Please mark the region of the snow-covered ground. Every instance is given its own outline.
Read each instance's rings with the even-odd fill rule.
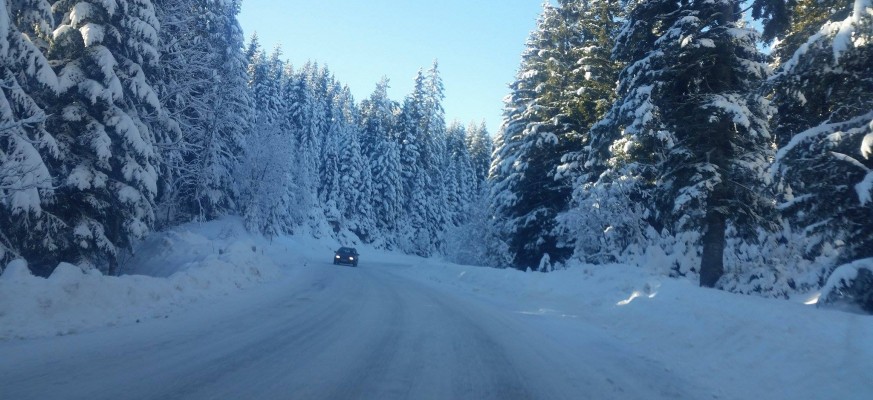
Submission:
[[[0,280],[0,398],[88,398],[349,398],[559,398],[868,399],[873,391],[873,317],[817,308],[799,301],[770,300],[699,288],[690,282],[645,275],[630,266],[578,266],[548,274],[465,266],[360,247],[361,268],[335,267],[329,262],[337,242],[296,237],[269,240],[246,233],[238,219],[231,218],[205,224],[189,224],[147,239],[124,265],[129,276],[107,277],[66,264],[47,279],[30,276],[20,263],[7,267]]]

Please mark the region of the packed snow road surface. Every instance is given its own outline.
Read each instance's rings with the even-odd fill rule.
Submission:
[[[550,318],[524,313],[477,296],[410,279],[396,273],[403,265],[362,263],[360,268],[340,267],[327,264],[294,269],[277,282],[163,319],[145,320],[138,324],[55,338],[0,342],[0,399],[471,399],[696,399],[709,397],[665,366],[628,352],[622,343],[573,318]]]

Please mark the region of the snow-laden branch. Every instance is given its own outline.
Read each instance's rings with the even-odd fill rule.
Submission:
[[[44,114],[38,114],[27,118],[15,121],[8,121],[0,122],[0,135],[4,135],[6,133],[25,126],[41,123],[45,121],[46,117]]]
[[[776,80],[792,71],[800,62],[800,58],[804,56],[816,45],[824,39],[830,39],[835,63],[839,61],[840,57],[851,47],[864,45],[870,39],[869,22],[873,17],[873,0],[855,0],[852,15],[841,21],[834,21],[824,24],[817,33],[811,36],[806,43],[802,44],[789,60],[785,63],[781,71],[770,78],[770,80]],[[868,25],[866,28],[862,24]]]
[[[865,129],[870,129],[870,125],[873,120],[873,110],[863,115],[844,121],[819,125],[797,134],[793,136],[789,143],[779,150],[776,155],[776,165],[783,161],[789,153],[794,150],[797,146],[806,141],[821,135],[839,131],[845,131],[848,133],[856,133]]]

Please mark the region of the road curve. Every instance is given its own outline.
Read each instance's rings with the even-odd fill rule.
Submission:
[[[133,325],[47,339],[0,342],[0,399],[506,399],[619,399],[700,398],[700,394],[662,365],[630,352],[620,343],[575,320],[548,319],[526,315],[451,290],[410,280],[393,272],[390,265],[361,264],[360,269],[326,264],[295,269],[279,282],[155,320]]]

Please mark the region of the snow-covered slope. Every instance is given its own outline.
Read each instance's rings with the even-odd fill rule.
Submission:
[[[719,399],[777,398],[794,399],[865,399],[873,390],[873,317],[822,309],[800,303],[743,296],[697,287],[691,282],[644,275],[638,269],[623,265],[597,266],[581,265],[547,274],[466,266],[363,248],[361,266],[368,286],[354,287],[355,277],[339,267],[331,271],[330,258],[337,243],[309,238],[278,238],[272,241],[246,233],[236,218],[201,224],[190,224],[149,238],[126,265],[127,276],[107,277],[66,264],[47,280],[29,275],[21,264],[10,266],[0,278],[0,352],[26,345],[32,338],[110,330],[106,326],[134,324],[204,310],[220,315],[211,305],[216,299],[226,303],[236,297],[257,298],[259,287],[276,294],[297,286],[312,290],[334,282],[344,287],[329,293],[329,299],[350,291],[364,296],[368,287],[396,288],[404,283],[430,288],[418,305],[427,308],[428,296],[441,295],[451,299],[450,303],[508,316],[533,332],[541,332],[541,339],[575,354],[604,354],[609,351],[589,347],[605,338],[621,347],[621,354],[644,355],[628,366],[638,373],[657,367],[648,377],[674,375]],[[367,304],[381,304],[363,297],[357,307],[368,314]],[[507,338],[492,338],[499,343],[519,343],[508,339],[514,332],[504,332]],[[422,320],[428,312],[401,308]]]
[[[806,304],[738,295],[711,289],[700,288],[690,282],[640,274],[640,269],[622,265],[602,266],[580,266],[548,274],[486,269],[425,261],[421,267],[402,269],[406,277],[435,285],[447,286],[503,305],[518,312],[548,320],[568,319],[577,320],[619,340],[635,352],[644,354],[705,387],[715,388],[713,398],[749,399],[758,398],[809,399],[866,399],[873,394],[873,322],[871,316],[817,308]],[[569,349],[581,338],[564,338]]]
[[[95,269],[84,271],[72,264],[61,264],[48,279],[32,276],[23,262],[14,260],[0,276],[0,339],[25,338],[72,334],[100,327],[135,323],[147,318],[161,318],[174,311],[208,299],[238,291],[266,281],[275,280],[280,271],[280,265],[295,265],[294,259],[276,260],[264,255],[269,243],[262,238],[248,235],[239,220],[232,218],[203,224],[188,224],[166,232],[152,235],[139,246],[135,256],[121,267],[128,273],[119,277],[105,276]]]

